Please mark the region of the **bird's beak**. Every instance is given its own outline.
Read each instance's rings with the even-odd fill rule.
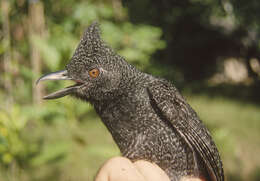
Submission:
[[[63,70],[61,71],[55,72],[47,74],[41,77],[36,81],[36,86],[39,82],[43,81],[48,80],[74,80],[68,76],[68,74],[67,70]],[[55,92],[50,94],[43,97],[43,99],[54,99],[63,97],[72,93],[76,91],[75,90],[81,86],[83,84],[75,84],[77,85],[70,86]]]

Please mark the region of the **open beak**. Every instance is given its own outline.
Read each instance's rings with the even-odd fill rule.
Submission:
[[[72,93],[82,85],[83,84],[77,81],[76,80],[77,84],[65,88],[50,94],[43,97],[43,99],[54,99],[63,97]],[[41,77],[36,81],[36,86],[39,82],[43,81],[50,80],[75,80],[69,77],[68,76],[67,70],[63,70],[61,71],[55,72],[47,74]]]

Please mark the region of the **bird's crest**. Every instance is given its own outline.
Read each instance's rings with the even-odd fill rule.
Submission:
[[[99,23],[95,22],[86,28],[86,29],[82,37],[80,42],[73,55],[70,62],[66,67],[70,75],[71,74],[78,75],[85,71],[89,67],[94,65],[107,63],[108,59],[113,59],[114,54],[112,49],[108,46],[107,47],[106,43],[101,39]],[[109,57],[110,58],[105,58],[105,57]]]
[[[87,40],[88,39],[96,40],[97,39],[101,39],[100,36],[100,27],[98,22],[94,22],[89,26],[87,27],[83,35],[83,39]]]

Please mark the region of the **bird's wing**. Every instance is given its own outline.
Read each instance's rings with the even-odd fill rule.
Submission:
[[[187,144],[192,146],[192,147],[202,159],[207,169],[212,181],[224,181],[224,175],[223,171],[222,164],[219,154],[215,145],[206,127],[202,123],[193,109],[187,104],[185,100],[178,91],[175,87],[165,80],[158,79],[150,84],[147,89],[150,99],[152,105],[158,112],[162,119],[169,122],[173,127],[181,136]]]

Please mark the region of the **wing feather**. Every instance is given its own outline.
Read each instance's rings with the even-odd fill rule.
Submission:
[[[176,88],[168,82],[164,80],[157,79],[157,81],[152,82],[147,88],[149,96],[152,102],[155,103],[160,112],[163,116],[183,138],[186,143],[190,146],[191,145],[196,151],[202,159],[207,169],[212,181],[224,181],[224,176],[222,164],[218,151],[206,127],[202,123],[193,109],[187,104],[185,100],[180,94]]]

